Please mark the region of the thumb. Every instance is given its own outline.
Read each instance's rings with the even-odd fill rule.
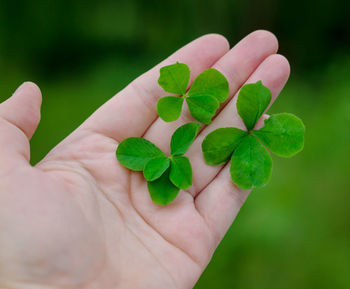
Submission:
[[[36,129],[40,120],[40,110],[42,98],[40,90],[37,85],[31,82],[25,82],[19,87],[11,97],[4,102],[0,104],[0,160],[2,164],[6,166],[9,165],[20,158],[28,163],[30,156],[30,152],[29,141]]]

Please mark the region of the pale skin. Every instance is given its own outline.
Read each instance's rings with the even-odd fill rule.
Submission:
[[[283,88],[289,76],[289,63],[283,56],[276,54],[279,45],[274,35],[266,31],[254,31],[231,49],[225,37],[214,34],[206,35],[193,41],[135,80],[101,107],[34,167],[29,164],[29,141],[36,129],[40,119],[41,92],[35,84],[26,81],[8,100],[0,104],[0,289],[55,288],[103,289],[116,288],[185,289],[193,287],[210,260],[214,251],[233,221],[249,193],[234,186],[230,178],[228,165],[212,167],[204,163],[201,150],[201,142],[206,135],[216,128],[230,126],[244,128],[235,110],[235,101],[238,90],[243,84],[260,80],[271,90],[274,100]],[[173,203],[167,206],[156,206],[150,199],[145,181],[140,172],[132,172],[120,165],[115,158],[115,152],[119,142],[129,136],[146,137],[168,154],[170,138],[176,127],[193,120],[185,108],[179,120],[168,124],[157,117],[156,104],[160,97],[167,95],[157,83],[160,67],[177,62],[187,63],[191,70],[191,81],[203,70],[214,66],[227,77],[230,87],[230,98],[223,105],[212,123],[203,129],[187,153],[193,168],[193,186],[187,191],[181,191]]]

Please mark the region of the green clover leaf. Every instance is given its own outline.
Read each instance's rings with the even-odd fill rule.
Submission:
[[[207,163],[213,166],[223,164],[227,162],[230,158],[233,152],[247,134],[247,132],[239,129],[231,127],[225,128],[220,128],[207,135],[207,136],[202,143],[202,149],[204,158]]]
[[[267,108],[271,100],[271,93],[269,89],[263,85],[261,81],[256,82],[258,83],[247,84],[242,87],[238,95],[237,104],[237,111],[244,123],[248,131],[254,129],[256,123],[262,115]]]
[[[265,185],[269,180],[272,168],[272,161],[269,153],[267,149],[279,156],[290,157],[303,149],[305,128],[303,122],[296,116],[288,113],[274,114],[264,121],[264,127],[258,130],[253,130],[257,122],[267,108],[271,100],[271,93],[268,88],[263,85],[260,80],[256,83],[244,85],[238,95],[237,104],[237,110],[245,125],[248,131],[243,131],[236,128],[220,128],[207,135],[202,144],[203,155],[206,162],[210,165],[219,165],[225,163],[231,158],[231,163],[230,170],[232,181],[238,186],[243,189],[249,189]]]
[[[149,160],[146,164],[143,172],[144,176],[147,181],[153,181],[157,179],[168,169],[170,165],[170,161],[168,157],[164,156],[165,157],[159,157]]]
[[[159,99],[157,106],[158,115],[166,122],[175,121],[180,116],[184,98],[186,101],[190,112],[194,119],[205,124],[211,123],[211,120],[215,114],[221,103],[227,99],[229,94],[229,85],[225,77],[218,70],[211,68],[206,70],[197,76],[187,94],[186,91],[189,81],[189,69],[187,65],[182,63],[175,63],[161,68],[158,83],[166,92],[177,94],[181,96],[169,96]]]
[[[190,72],[189,68],[186,64],[180,63],[176,63],[171,65],[165,66],[160,69],[160,76],[158,80],[159,85],[167,92],[182,95],[186,93],[186,92],[190,77]]]
[[[195,139],[201,127],[200,123],[188,123],[178,128],[173,134],[170,145],[171,149],[171,157],[166,156],[157,146],[147,140],[142,138],[134,137],[127,138],[120,143],[117,149],[116,154],[118,161],[124,166],[135,171],[143,171],[144,176],[148,183],[148,188],[151,198],[156,204],[163,205],[167,205],[175,199],[180,189],[188,189],[192,184],[192,168],[189,159],[183,156]]]
[[[160,99],[159,100],[157,104],[157,112],[161,119],[162,119],[167,122],[171,122],[177,120],[180,116],[184,99],[185,98],[174,96],[168,96]]]
[[[264,127],[258,130],[253,131],[254,135],[258,137],[263,144],[272,152],[279,156],[284,157],[290,157],[294,155],[298,152],[302,150],[304,145],[304,139],[305,127],[303,123],[299,118],[292,114],[288,113],[281,113],[272,115],[264,121]]]
[[[251,135],[247,135],[244,139],[239,145],[234,152],[232,156],[230,169],[231,177],[234,183],[241,188],[247,190],[251,188],[262,186],[266,184],[269,180],[271,174],[272,168],[272,160],[268,152],[256,138]]]
[[[118,147],[116,155],[118,160],[121,164],[129,169],[136,171],[142,171],[149,160],[160,157],[164,157],[165,155],[159,148],[149,141],[145,139],[141,138],[134,137],[130,137],[121,142]]]
[[[172,136],[170,145],[171,149],[171,155],[174,156],[178,156],[182,155],[186,153],[189,147],[193,142],[197,135],[201,127],[202,126],[198,123],[192,122],[193,123],[188,123],[180,127],[176,130]]]
[[[169,176],[170,171],[168,168],[161,177],[153,181],[147,183],[147,185],[151,198],[153,202],[159,205],[167,205],[173,201],[174,201],[179,192],[180,189],[177,187],[170,181]]]
[[[197,95],[192,95],[191,97],[187,97],[186,99],[189,110],[191,114],[194,118],[202,123],[206,124],[210,124],[211,120],[219,106],[220,106],[218,101],[217,101],[215,97],[209,95],[199,94]]]
[[[189,97],[193,95],[209,95],[217,99],[218,102],[221,103],[227,99],[229,91],[229,85],[226,79],[223,74],[215,69],[211,68],[204,71],[200,74],[197,77],[194,81],[188,93]]]
[[[188,189],[192,184],[192,169],[191,164],[188,158],[184,156],[176,156],[171,159],[171,163],[170,178],[171,182],[176,186],[181,189]]]

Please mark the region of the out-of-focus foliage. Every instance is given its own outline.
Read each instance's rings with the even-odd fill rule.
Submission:
[[[53,0],[19,1],[0,0],[0,51],[7,64],[23,64],[32,65],[31,70],[43,73],[50,78],[60,72],[65,73],[68,65],[70,69],[85,69],[87,65],[99,62],[103,58],[125,54],[132,56],[146,53],[159,54],[162,58],[175,48],[191,40],[196,36],[210,32],[222,33],[233,42],[237,41],[246,34],[255,29],[262,28],[269,29],[278,35],[282,49],[298,67],[315,67],[341,52],[345,53],[350,45],[349,8],[347,0],[314,0],[310,1],[298,0],[293,1],[261,0],[236,1],[228,0],[191,0],[166,1],[146,0],[117,0],[85,1]]]
[[[32,162],[36,163],[56,144],[74,129],[100,105],[135,78],[179,47],[201,34],[215,32],[224,34],[232,44],[254,29],[262,28],[272,30],[280,39],[280,52],[290,60],[292,68],[291,78],[281,95],[272,108],[271,113],[287,111],[298,115],[306,123],[305,150],[290,160],[274,158],[274,168],[271,181],[266,187],[253,191],[195,289],[215,288],[270,289],[350,288],[350,190],[349,171],[350,149],[350,46],[349,3],[344,0],[279,1],[275,0],[192,0],[164,1],[146,0],[54,1],[50,0],[22,1],[0,0],[0,101],[5,100],[22,81],[29,80],[37,82],[43,93],[42,121],[32,141]]]

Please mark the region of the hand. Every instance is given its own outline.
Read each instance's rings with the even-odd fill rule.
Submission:
[[[234,219],[249,192],[237,189],[230,179],[228,166],[211,167],[205,164],[201,150],[201,142],[208,133],[216,128],[228,126],[244,127],[235,110],[235,94],[244,83],[260,80],[272,91],[273,99],[279,94],[289,75],[289,65],[284,57],[276,54],[278,44],[276,39],[270,32],[256,31],[249,35],[230,50],[227,41],[220,35],[207,35],[195,40],[137,79],[101,107],[87,120],[34,167],[29,164],[29,140],[36,129],[40,118],[41,92],[34,83],[25,83],[6,101],[0,105],[0,288],[150,288],[155,289],[192,288],[210,260],[215,249]],[[115,152],[119,142],[129,136],[146,137],[168,154],[171,134],[179,126],[193,119],[186,109],[177,122],[167,123],[157,118],[156,105],[158,98],[165,95],[157,82],[160,67],[177,62],[189,64],[192,80],[202,71],[210,67],[216,68],[226,76],[230,85],[230,98],[224,105],[212,124],[204,128],[187,153],[191,161],[193,169],[193,186],[187,191],[181,191],[173,203],[164,207],[152,203],[142,174],[129,171],[116,162]]]

